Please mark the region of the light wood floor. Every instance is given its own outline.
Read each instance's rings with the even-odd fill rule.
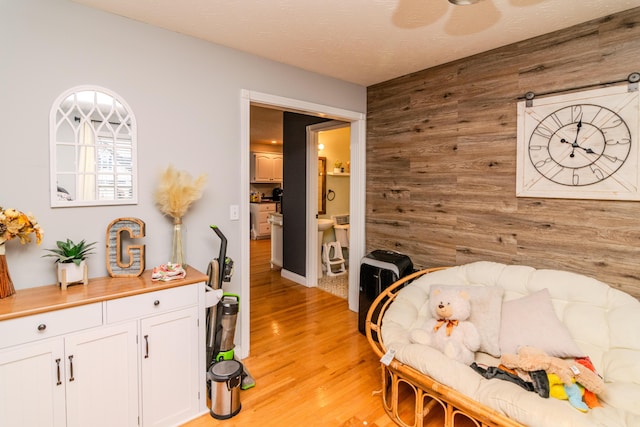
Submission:
[[[188,427],[219,426],[347,426],[390,427],[395,425],[386,415],[380,402],[380,374],[379,363],[364,336],[357,331],[358,315],[348,309],[347,301],[315,288],[307,288],[280,277],[279,271],[270,270],[269,262],[270,240],[251,241],[251,343],[250,356],[243,362],[256,381],[256,387],[240,392],[242,409],[236,416],[226,420],[217,420],[206,414],[184,425]]]

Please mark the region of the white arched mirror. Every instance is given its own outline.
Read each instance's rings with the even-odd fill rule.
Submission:
[[[50,115],[50,162],[51,184],[51,207],[60,207],[132,204],[137,204],[137,178],[136,173],[137,131],[135,118],[131,109],[121,97],[106,89],[94,86],[80,86],[71,89],[60,95],[53,104]]]

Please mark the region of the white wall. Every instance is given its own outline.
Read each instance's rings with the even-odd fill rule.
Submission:
[[[366,88],[315,74],[96,10],[64,0],[0,0],[0,159],[0,206],[32,212],[46,231],[42,247],[31,244],[22,246],[16,241],[8,242],[7,259],[15,287],[21,289],[55,282],[55,274],[50,258],[41,258],[44,248],[54,247],[56,240],[71,238],[99,242],[97,253],[90,258],[90,277],[106,276],[105,255],[105,234],[108,223],[118,217],[137,217],[146,222],[146,263],[148,268],[166,262],[170,247],[171,221],[160,213],[152,202],[159,173],[169,165],[188,170],[195,176],[206,172],[208,183],[202,199],[195,203],[185,217],[187,229],[187,257],[189,264],[205,272],[209,260],[218,255],[219,241],[208,225],[217,224],[229,240],[228,254],[236,263],[236,271],[240,271],[240,222],[229,221],[229,205],[238,204],[249,191],[240,187],[240,90],[247,89],[354,111],[366,112]],[[93,84],[113,90],[127,101],[134,111],[138,125],[139,204],[133,206],[66,208],[49,208],[49,142],[48,117],[52,102],[66,89],[83,84]],[[229,290],[239,292],[239,274],[235,274]]]

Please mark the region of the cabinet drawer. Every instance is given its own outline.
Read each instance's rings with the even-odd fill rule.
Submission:
[[[258,227],[259,229],[259,235],[269,235],[271,232],[271,224],[267,222],[268,223],[260,223]]]
[[[0,323],[0,348],[16,345],[61,335],[93,327],[102,325],[102,303],[95,303],[66,309],[58,310],[7,320]]]
[[[259,205],[260,207],[260,212],[270,213],[275,212],[276,207],[275,203],[265,203]]]
[[[271,216],[271,213],[267,212],[260,212],[258,215],[258,223],[266,223],[268,220],[270,214]]]
[[[198,284],[193,284],[164,290],[146,293],[134,296],[107,301],[106,306],[106,317],[107,323],[113,323],[125,320],[143,317],[172,310],[183,307],[195,305],[198,303]]]

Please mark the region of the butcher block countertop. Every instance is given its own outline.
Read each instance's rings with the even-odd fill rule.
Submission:
[[[151,281],[152,270],[147,270],[137,277],[122,277],[114,278],[110,277],[90,278],[87,285],[79,284],[69,285],[66,290],[62,290],[59,284],[17,290],[15,294],[0,300],[0,321],[51,311],[135,295],[208,281],[208,276],[188,265],[186,277],[182,279],[169,281]]]

